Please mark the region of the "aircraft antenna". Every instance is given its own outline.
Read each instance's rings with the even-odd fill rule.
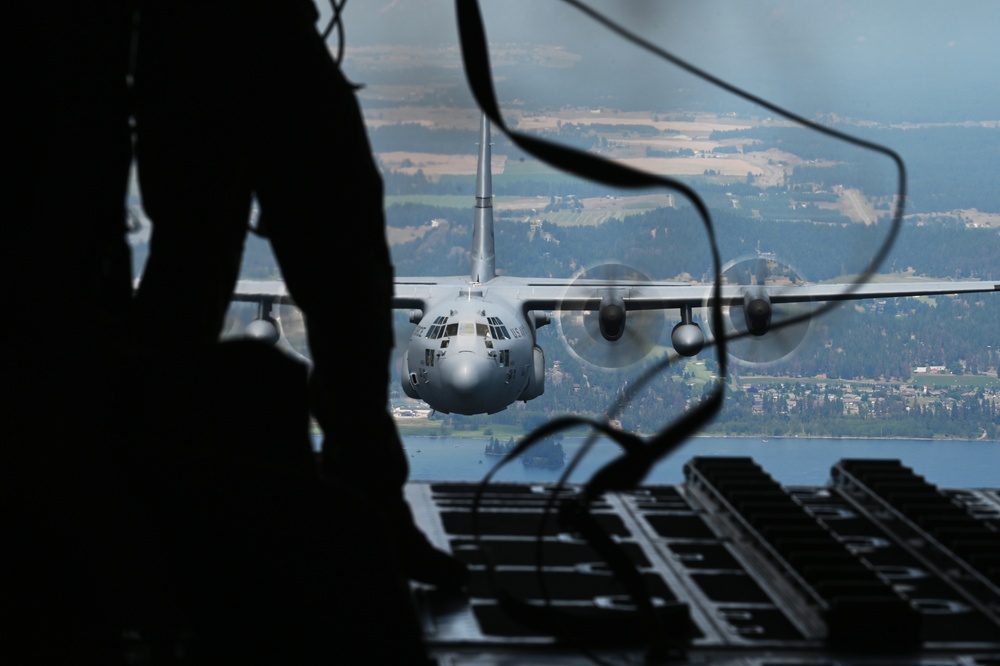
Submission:
[[[476,196],[472,251],[471,280],[476,283],[490,282],[495,276],[495,259],[494,228],[492,202],[491,167],[490,126],[487,116],[483,113],[481,121],[481,132],[476,181]]]

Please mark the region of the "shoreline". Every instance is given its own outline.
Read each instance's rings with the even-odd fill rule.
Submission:
[[[957,442],[971,442],[1000,443],[1000,440],[992,439],[945,438],[891,437],[873,436],[869,437],[855,436],[814,436],[810,435],[798,436],[742,435],[713,435],[700,434],[689,437],[688,439],[702,439],[706,438],[717,439],[779,440],[807,440],[811,439],[832,440],[864,440],[897,441]],[[400,432],[400,436],[404,438],[439,439],[480,439],[489,440],[492,435],[452,433],[447,435],[421,435],[415,434],[409,435],[404,432]],[[585,439],[588,435],[582,434],[580,435],[564,435],[567,438]],[[640,437],[649,437],[649,434],[641,434]]]

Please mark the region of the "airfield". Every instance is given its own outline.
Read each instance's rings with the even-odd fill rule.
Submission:
[[[832,161],[809,160],[781,150],[742,152],[751,139],[713,138],[711,134],[758,127],[788,127],[792,124],[770,118],[739,118],[732,114],[628,112],[602,108],[576,108],[542,113],[512,112],[505,120],[513,130],[526,133],[551,132],[565,125],[598,126],[607,146],[596,153],[634,169],[658,175],[716,183],[746,182],[749,177],[760,191],[785,187],[788,175],[799,165],[832,166]],[[676,207],[674,194],[641,191],[629,196],[581,197],[582,211],[549,213],[545,218],[557,225],[599,224],[609,219],[663,207]],[[433,183],[445,177],[475,176],[476,156],[470,151],[460,154],[396,151],[376,152],[382,169],[412,176],[419,173]],[[478,110],[406,106],[367,112],[365,120],[369,128],[411,123],[429,128],[474,130],[478,122]],[[836,201],[815,203],[817,208],[836,212],[856,223],[873,224],[879,217],[876,201],[865,196],[858,188],[838,187]],[[518,180],[544,179],[559,175],[558,171],[537,161],[508,159],[503,149],[495,149],[492,158],[493,175]],[[913,217],[918,224],[956,217],[975,227],[1000,227],[1000,215],[969,209]],[[549,202],[546,197],[495,197],[497,207],[533,216]],[[465,198],[421,195],[387,196],[386,204],[415,202],[461,207],[467,205]],[[397,230],[390,230],[389,243],[408,241],[412,236],[399,236]],[[655,128],[660,134],[635,131],[636,127]],[[681,151],[694,153],[669,157],[656,155]],[[740,203],[735,196],[731,205],[739,209]]]
[[[748,173],[753,173],[763,186],[782,185],[783,170],[774,164],[784,162],[795,165],[797,157],[776,151],[747,155],[716,155],[669,158],[643,156],[647,148],[663,151],[691,150],[701,154],[709,154],[717,148],[726,146],[741,147],[741,140],[711,140],[711,132],[744,129],[757,124],[733,117],[705,114],[690,118],[686,115],[673,117],[654,113],[621,112],[605,109],[570,109],[544,114],[513,114],[507,121],[512,129],[529,133],[554,130],[564,124],[589,125],[611,125],[616,128],[608,134],[615,147],[603,154],[637,169],[665,175],[697,175],[709,170],[716,171],[720,176],[745,178]],[[474,154],[443,156],[439,154],[393,152],[379,155],[384,167],[411,174],[419,170],[432,179],[445,175],[475,175],[476,161]],[[380,108],[377,119],[365,118],[371,126],[398,123],[413,123],[427,126],[474,130],[478,122],[476,111],[456,111],[443,117],[440,113],[429,113],[422,107],[404,107],[390,112]],[[629,129],[640,125],[654,127],[666,135],[653,138],[642,138]],[[505,174],[506,159],[494,155],[494,175]]]

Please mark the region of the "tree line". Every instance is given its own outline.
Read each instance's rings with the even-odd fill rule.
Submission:
[[[907,208],[909,212],[935,212],[974,208],[984,211],[1000,211],[1000,189],[996,186],[1000,153],[997,149],[1000,129],[986,126],[947,126],[904,129],[885,127],[862,128],[851,126],[836,126],[847,133],[892,149],[902,157],[907,169]],[[871,196],[891,192],[894,187],[885,170],[892,168],[884,156],[800,127],[756,127],[751,129],[712,132],[712,140],[743,138],[752,141],[743,147],[744,152],[768,150],[774,148],[791,153],[805,160],[833,161],[833,166],[802,165],[795,168],[790,178],[790,185],[809,183],[825,186],[859,187]]]

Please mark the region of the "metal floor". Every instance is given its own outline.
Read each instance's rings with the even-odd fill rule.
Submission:
[[[585,513],[594,520],[569,528],[559,524],[558,508],[579,499],[580,487],[563,488],[554,500],[551,485],[492,484],[476,500],[477,484],[410,483],[406,492],[421,526],[435,542],[469,564],[473,576],[467,596],[449,596],[418,587],[415,592],[431,651],[441,665],[640,664],[663,658],[678,663],[769,665],[898,664],[1000,666],[1000,489],[952,490],[937,488],[897,460],[843,460],[832,466],[830,486],[783,487],[750,458],[694,458],[685,466],[685,483],[604,495]],[[589,523],[597,536],[583,537]]]

